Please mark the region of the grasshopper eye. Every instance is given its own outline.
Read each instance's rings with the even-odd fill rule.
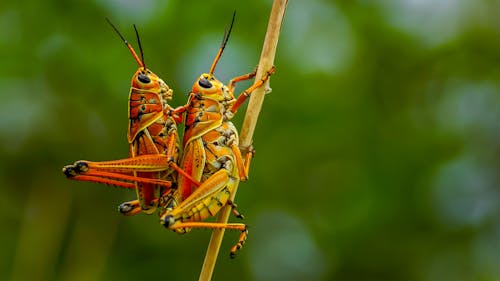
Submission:
[[[198,84],[203,88],[207,88],[207,89],[212,87],[212,84],[205,78],[203,78],[199,80]]]
[[[138,80],[141,82],[146,84],[151,82],[150,78],[146,75],[142,73],[138,75]]]

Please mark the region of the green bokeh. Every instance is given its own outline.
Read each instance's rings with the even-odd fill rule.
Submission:
[[[214,280],[498,280],[500,276],[500,35],[499,4],[494,1],[319,1],[289,1],[276,58],[277,73],[271,78],[272,93],[266,97],[253,142],[257,152],[248,182],[241,184],[236,200],[250,227],[248,242],[235,260],[229,260],[228,250],[239,234],[227,233],[214,274]],[[207,71],[234,9],[237,13],[236,24],[216,75],[224,81],[253,69],[257,63],[272,1],[161,1],[157,0],[29,1],[5,1],[0,4],[0,193],[0,280],[197,280],[211,231],[200,230],[181,236],[160,227],[157,216],[122,217],[115,207],[135,194],[118,188],[66,180],[60,169],[78,159],[105,160],[126,157],[127,98],[130,78],[136,67],[129,53],[103,18],[109,17],[135,45],[132,23],[139,27],[147,66],[164,79],[175,91],[173,105],[184,104],[191,84],[201,72]],[[240,126],[244,108],[234,122]]]

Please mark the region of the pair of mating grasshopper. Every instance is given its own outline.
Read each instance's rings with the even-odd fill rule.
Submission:
[[[129,124],[128,128],[129,158],[119,160],[96,162],[81,160],[63,168],[64,175],[73,180],[88,181],[135,189],[137,194],[137,199],[123,203],[118,208],[123,215],[150,214],[159,209],[160,223],[178,233],[186,233],[192,228],[230,229],[242,231],[239,240],[230,250],[231,257],[235,257],[235,252],[242,247],[247,235],[247,227],[241,223],[228,223],[202,222],[207,218],[216,215],[223,206],[230,206],[235,216],[242,218],[230,198],[238,181],[247,179],[250,161],[253,155],[253,149],[248,147],[244,161],[239,146],[238,133],[231,120],[237,110],[253,90],[263,85],[275,69],[270,69],[262,78],[235,98],[234,91],[236,83],[254,78],[255,72],[232,78],[226,86],[212,75],[229,38],[234,21],[234,14],[229,30],[225,32],[222,43],[208,73],[204,73],[194,82],[187,104],[174,109],[167,102],[172,99],[173,92],[166,83],[146,67],[142,49],[137,30],[134,25],[140,51],[140,59],[133,48],[114,25],[108,21],[131,52],[139,67],[132,78],[129,99]],[[183,114],[185,114],[185,129],[182,142],[183,149],[181,154],[177,125],[183,122]]]

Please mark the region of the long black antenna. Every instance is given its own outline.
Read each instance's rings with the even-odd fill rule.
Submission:
[[[213,74],[215,70],[215,68],[225,48],[232,30],[235,19],[236,11],[234,11],[229,29],[230,30],[225,30],[222,42],[218,52],[210,69],[210,74]]]
[[[133,26],[135,31],[138,43],[138,44],[140,51],[141,58],[144,70],[145,68],[146,70],[146,66],[145,64],[143,51],[139,35],[138,31],[135,24]]]
[[[129,50],[140,67],[145,67],[144,65],[144,61],[139,60],[139,59],[134,49],[117,28],[107,17],[106,20],[119,36],[121,39],[125,44]],[[142,54],[142,47],[141,49],[141,56]],[[139,46],[140,48],[140,45]]]
[[[109,19],[109,18],[105,17],[107,18],[105,18],[106,20],[119,36],[125,44],[126,45],[128,45],[129,44],[127,40],[125,38],[117,28]]]

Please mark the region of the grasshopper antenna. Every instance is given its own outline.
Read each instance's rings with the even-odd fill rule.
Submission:
[[[137,39],[140,52],[142,64],[143,68],[146,69],[146,65],[145,64],[143,51],[139,35],[138,31],[135,24],[133,25],[136,35],[136,37]]]
[[[210,69],[209,75],[213,75],[216,66],[220,58],[221,57],[227,43],[230,35],[231,33],[235,18],[236,12],[235,10],[233,13],[232,20],[230,26],[228,30],[227,29],[225,30],[222,42],[218,52]]]
[[[133,48],[130,44],[121,33],[113,23],[107,18],[106,19],[106,20],[119,36],[129,50],[133,56],[135,60],[140,67],[144,67],[143,59],[142,61],[141,61]],[[142,47],[141,49],[141,56],[142,54]]]

